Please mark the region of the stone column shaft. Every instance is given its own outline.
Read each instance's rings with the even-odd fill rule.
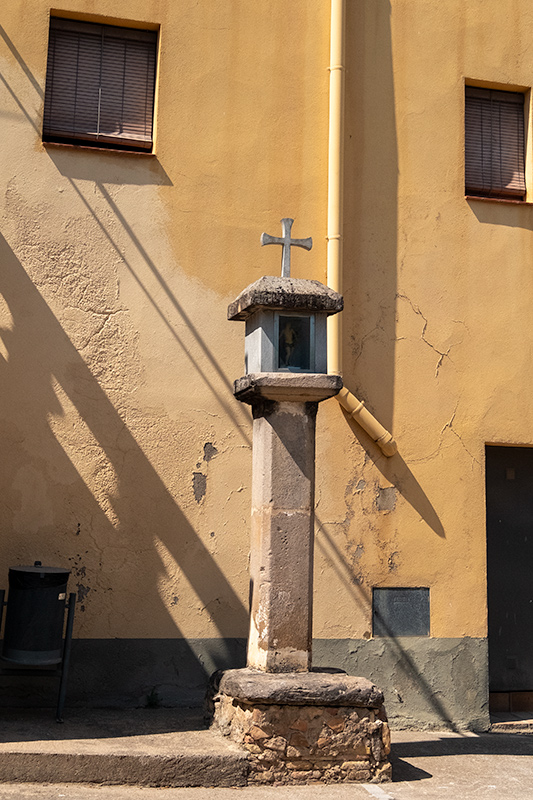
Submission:
[[[269,672],[304,672],[311,668],[315,461],[315,428],[318,403],[338,393],[343,384],[340,376],[317,373],[249,373],[235,382],[234,393],[239,400],[253,406],[252,526],[250,571],[251,577],[251,611],[247,666]]]
[[[309,670],[311,663],[314,514],[314,478],[316,402],[284,402],[265,401],[254,405],[253,444],[251,572],[251,614],[248,650],[248,666],[271,672],[296,672]]]

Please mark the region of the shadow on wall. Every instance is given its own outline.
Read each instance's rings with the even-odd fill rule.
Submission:
[[[237,665],[244,660],[243,637],[247,635],[248,613],[144,453],[121,416],[60,325],[5,239],[0,236],[0,303],[2,298],[13,324],[1,331],[4,356],[0,355],[0,437],[6,470],[0,480],[0,527],[5,533],[2,561],[15,563],[20,553],[33,553],[72,566],[78,581],[79,611],[91,614],[91,600],[97,592],[105,593],[105,628],[111,638],[120,626],[121,614],[152,629],[151,619],[165,619],[166,611],[157,590],[158,579],[166,574],[155,545],[158,538],[176,563],[176,572],[183,575],[219,632],[221,639],[185,640],[172,620],[166,627],[176,639],[77,639],[73,645],[79,652],[80,692],[93,687],[105,694],[113,669],[129,700],[139,694],[141,684],[153,677],[153,682],[176,684],[186,696],[190,681],[201,695],[207,676],[215,669]],[[243,424],[249,420],[245,409],[230,407],[231,387],[219,364],[112,198],[105,185],[173,185],[157,158],[99,152],[98,162],[91,151],[50,147],[46,152],[60,174],[66,178],[100,230],[187,357],[248,444]],[[63,413],[57,387],[78,413],[107,460],[107,469],[117,480],[104,504],[94,495],[53,433],[48,418]],[[29,82],[21,99],[3,74],[0,79],[16,107],[40,138],[43,90],[4,28],[0,25],[0,37]],[[172,304],[176,317],[173,321],[166,316],[111,233],[118,222]],[[179,336],[177,322],[184,322],[211,369],[203,370]],[[27,515],[41,516],[38,532],[23,523],[17,505],[17,495],[25,495]],[[129,607],[114,615],[118,584],[128,597]],[[102,215],[91,202],[95,189],[108,204],[109,214]],[[10,504],[7,491],[18,473],[24,485]],[[20,120],[20,114],[2,108],[0,115]],[[216,382],[229,391],[226,402]],[[38,231],[31,245],[39,251]],[[95,570],[99,573],[99,588],[94,585]],[[99,483],[105,488],[107,475],[103,474]]]
[[[99,150],[95,159],[95,151],[67,145],[56,145],[48,143],[45,145],[47,154],[54,164],[60,174],[72,181],[76,180],[89,181],[98,185],[148,185],[173,186],[172,181],[155,155]]]
[[[47,552],[63,559],[101,550],[100,569],[110,578],[106,591],[112,597],[116,566],[113,553],[127,549],[131,540],[142,543],[142,553],[121,567],[120,581],[136,599],[128,612],[132,620],[152,609],[154,618],[166,613],[156,587],[163,568],[154,546],[154,533],[160,538],[210,614],[220,634],[228,640],[213,657],[216,666],[235,665],[232,643],[236,631],[246,637],[249,614],[144,454],[126,424],[61,327],[4,238],[0,237],[0,288],[14,320],[12,329],[1,332],[9,359],[0,357],[0,437],[5,462],[10,465],[5,482],[31,462],[45,481],[47,495],[57,513],[53,528],[44,526],[38,536],[27,534],[21,546],[28,552],[50,533]],[[391,426],[394,393],[397,203],[397,159],[389,0],[367,0],[347,7],[347,111],[345,145],[345,298],[350,317],[345,313],[345,383],[361,395],[384,424]],[[100,154],[96,175],[93,154],[49,148],[47,153],[130,273],[208,388],[221,401],[214,379],[229,391],[223,409],[245,439],[242,423],[247,414],[230,406],[231,387],[205,343],[106,188],[106,184],[171,185],[172,181],[156,158]],[[111,501],[118,524],[112,524],[54,435],[47,418],[62,411],[53,384],[59,384],[100,446],[119,481]],[[90,182],[105,200],[114,223],[120,224],[205,356],[210,368],[203,372],[126,257],[107,223],[78,182]],[[436,513],[404,463],[397,456],[386,466],[388,479],[395,483],[438,535],[444,535]],[[334,562],[348,588],[364,607],[368,605],[363,589],[355,584],[345,555],[336,550]],[[106,640],[98,645],[100,657],[92,662],[92,683],[106,685]],[[41,100],[43,91],[4,30],[0,34]],[[187,640],[180,639],[180,658],[196,665],[204,683],[208,672]],[[3,531],[14,530],[13,510],[5,504],[6,486],[0,485],[0,526]],[[443,720],[447,717],[415,666],[410,664],[422,690]],[[40,125],[0,75],[19,110],[40,136]],[[139,507],[150,507],[155,529],[139,531]],[[379,451],[368,443],[368,451],[380,469]],[[145,675],[157,654],[157,643],[148,657]],[[138,652],[131,642],[129,652],[131,663]],[[13,409],[17,409],[17,427],[13,422]],[[183,661],[174,666],[177,677]],[[84,509],[81,524],[78,511]]]
[[[435,693],[435,689],[429,684],[420,668],[411,656],[402,645],[401,639],[390,632],[385,641],[388,647],[394,652],[397,663],[402,665],[403,672],[409,675],[410,682],[416,684],[417,690],[427,706],[431,709],[437,720],[441,720],[447,729],[456,730],[456,726],[441,700]],[[325,526],[317,518],[317,542],[328,558],[328,561],[358,605],[365,609],[365,616],[372,617],[371,600],[367,595],[364,588],[358,583],[346,558],[340,551],[334,539],[328,532]],[[379,665],[374,672],[379,676]],[[379,685],[379,677],[375,677],[376,681]]]
[[[129,159],[137,157],[126,153],[126,159],[121,159],[124,154],[108,153],[96,165],[91,153],[76,151],[63,151],[51,148],[46,151],[61,174],[68,179],[72,188],[84,205],[98,227],[141,289],[151,305],[189,361],[191,367],[201,376],[206,387],[212,394],[245,442],[251,446],[251,442],[243,428],[243,423],[248,423],[249,417],[240,404],[236,413],[229,400],[233,392],[232,385],[222,370],[218,360],[210,351],[192,320],[174,294],[137,236],[118,207],[104,184],[133,184],[146,185],[150,183],[161,185],[171,185],[170,179],[158,161],[141,158],[144,163],[140,166],[134,161],[129,164]],[[176,327],[167,317],[117,243],[103,217],[97,213],[75,180],[90,181],[108,205],[114,221],[119,222],[140,256],[170,301],[179,320],[184,323],[208,362],[210,370],[226,391],[223,395],[214,384],[213,377],[203,370],[177,332]]]
[[[120,614],[113,620],[113,595],[118,577],[131,602],[129,619],[160,618],[165,612],[157,587],[164,570],[153,543],[155,534],[163,543],[205,607],[222,637],[234,637],[236,628],[246,636],[248,615],[240,600],[141,449],[129,429],[55,317],[4,238],[0,234],[0,292],[12,318],[11,328],[2,330],[2,339],[8,357],[0,356],[0,436],[4,463],[10,467],[2,473],[4,485],[0,485],[0,526],[10,543],[5,542],[4,553],[37,551],[64,561],[80,554],[98,561],[103,578],[102,591],[109,593],[109,629],[113,637]],[[48,422],[50,415],[63,413],[54,385],[59,385],[91,433],[116,476],[116,485],[110,500],[117,523],[112,524],[56,438]],[[16,510],[5,502],[10,495],[13,501],[13,475],[24,474],[30,482],[37,472],[34,501],[37,513],[40,493],[53,510],[53,524],[44,524],[38,533],[20,533],[16,546],[12,541],[13,531],[20,527]],[[155,523],[150,529],[143,528],[138,517],[150,518],[144,509],[150,509]],[[187,656],[196,661],[204,679],[208,676],[192,651]],[[139,551],[125,558],[132,539]],[[103,686],[106,664],[101,664]],[[113,560],[120,554],[120,566]],[[176,626],[176,638],[182,635]]]
[[[358,3],[346,4],[346,110],[344,144],[344,241],[343,290],[346,310],[343,315],[343,377],[346,386],[362,399],[385,427],[392,429],[394,400],[397,279],[398,194],[398,158],[391,28],[391,0],[362,0]],[[388,459],[354,421],[345,415],[352,432],[376,467],[417,511],[436,535],[445,537],[444,528],[429,498],[399,454]],[[392,635],[386,639],[396,662],[400,664],[436,719],[440,719],[447,728],[455,728],[450,715],[421,670],[398,638]],[[370,599],[355,577],[349,561],[317,517],[317,542],[348,591],[362,609],[365,617],[371,617]],[[375,679],[379,682],[379,665],[375,665]]]
[[[397,280],[398,196],[398,153],[395,108],[394,72],[391,32],[391,0],[363,0],[347,6],[346,51],[346,87],[344,237],[344,292],[345,298],[343,371],[345,385],[366,403],[369,409],[388,430],[392,430],[394,401]],[[445,537],[444,528],[429,498],[399,454],[387,459],[361,428],[349,416],[345,415],[353,433],[377,468],[395,487],[439,537]]]
[[[8,49],[19,65],[32,87],[35,91],[40,101],[44,100],[44,92],[33,74],[5,30],[0,24],[0,37],[4,42]],[[0,72],[0,81],[26,119],[34,129],[40,137],[40,127],[38,123],[27,110],[3,75]],[[2,109],[0,112],[0,116],[16,116]]]
[[[394,454],[390,459],[382,455],[377,446],[365,432],[358,426],[351,422],[354,434],[369,458],[385,478],[389,482],[396,488],[401,495],[421,517],[432,531],[442,539],[446,536],[444,527],[433,505],[422,487],[408,466],[399,453]]]
[[[398,162],[390,15],[390,0],[364,0],[346,5],[346,109],[344,143],[345,154],[344,177],[344,243],[343,288],[346,310],[343,314],[343,373],[345,385],[366,403],[369,409],[387,429],[391,429],[393,417],[394,383],[394,354],[397,278],[396,274],[398,213],[397,208]]]
[[[44,92],[33,74],[10,38],[2,25],[0,25],[0,36],[3,40],[23,71],[32,86],[38,95],[42,98],[44,98]]]
[[[530,204],[521,204],[518,202],[498,201],[489,201],[470,198],[467,202],[473,214],[481,224],[501,225],[507,228],[521,228],[529,231],[533,230],[533,210]]]

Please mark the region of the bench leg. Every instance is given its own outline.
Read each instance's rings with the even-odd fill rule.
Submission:
[[[67,623],[65,637],[63,648],[63,653],[59,691],[56,718],[59,723],[63,722],[62,716],[66,697],[67,684],[70,661],[74,616],[76,597],[76,593],[69,593]]]

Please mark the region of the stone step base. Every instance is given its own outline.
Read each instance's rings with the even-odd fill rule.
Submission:
[[[381,692],[366,679],[335,673],[262,673],[248,668],[240,670],[231,670],[213,678],[213,725],[250,754],[249,784],[295,784],[311,782],[382,782],[391,780],[390,735]]]
[[[533,733],[533,712],[495,712],[490,714],[491,725],[490,729],[492,733]]]
[[[246,785],[249,768],[248,756],[232,742],[204,728],[202,713],[173,709],[104,710],[96,711],[66,710],[64,724],[55,723],[53,709],[0,711],[0,782],[87,783],[174,787],[233,787]]]

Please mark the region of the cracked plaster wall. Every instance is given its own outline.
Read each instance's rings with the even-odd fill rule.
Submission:
[[[242,0],[236,4],[126,0],[71,0],[64,9],[99,22],[144,21],[161,24],[155,157],[42,145],[40,137],[45,79],[49,5],[10,0],[0,19],[0,99],[5,155],[0,164],[0,386],[0,433],[3,457],[0,467],[0,586],[7,584],[8,566],[35,561],[70,567],[79,602],[74,636],[89,640],[188,638],[208,641],[246,636],[251,465],[250,410],[233,399],[231,382],[243,372],[244,328],[226,321],[226,306],[250,281],[279,269],[278,254],[260,250],[259,235],[289,212],[319,237],[310,259],[294,259],[294,273],[323,279],[325,250],[323,208],[314,198],[324,192],[327,119],[327,14],[317,0],[299,7],[291,31],[285,27],[279,0],[254,5]],[[285,105],[287,75],[295,71],[294,103]],[[291,65],[280,59],[291,48]]]
[[[485,443],[533,445],[533,408],[529,365],[532,351],[530,312],[533,299],[533,278],[530,267],[533,227],[528,206],[467,201],[464,196],[464,80],[477,79],[512,89],[531,86],[531,62],[528,49],[533,26],[528,3],[518,1],[505,9],[495,2],[366,2],[348,12],[345,203],[345,254],[344,375],[346,384],[395,435],[400,453],[387,461],[355,426],[355,439],[336,437],[335,407],[324,407],[318,435],[320,459],[335,464],[335,474],[322,473],[317,494],[318,531],[315,592],[328,600],[316,606],[315,628],[342,637],[347,628],[358,643],[354,664],[364,668],[381,642],[373,639],[365,656],[364,642],[371,639],[371,592],[373,586],[428,586],[431,594],[431,637],[451,644],[456,636],[479,643],[478,665],[472,669],[471,704],[483,716],[479,700],[487,691],[483,639],[486,635]],[[400,657],[393,642],[381,662],[385,684],[390,683],[388,660]],[[420,674],[431,674],[417,654],[413,660]],[[339,486],[344,488],[344,503],[338,503]],[[437,687],[440,681],[434,674],[429,681]],[[333,621],[328,609],[337,608]]]
[[[280,268],[275,252],[258,248],[260,231],[274,233],[282,215],[295,217],[295,236],[314,236],[314,250],[293,255],[294,276],[325,280],[328,8],[317,0],[293,4],[287,27],[281,0],[254,3],[70,0],[70,11],[161,23],[156,158],[46,147],[40,141],[49,6],[41,1],[10,0],[2,15],[0,34],[1,106],[5,155],[1,162],[0,235],[0,430],[3,457],[0,469],[0,576],[11,563],[42,561],[71,566],[80,601],[75,635],[84,638],[244,637],[247,631],[248,552],[251,425],[248,411],[231,397],[231,383],[243,370],[244,326],[225,322],[226,306],[245,285]],[[349,424],[334,400],[322,404],[318,417],[317,533],[314,635],[322,639],[371,639],[371,586],[430,586],[431,635],[445,640],[486,635],[483,443],[532,444],[533,408],[529,386],[532,228],[527,207],[467,202],[463,195],[463,81],[470,77],[516,87],[532,84],[527,48],[533,33],[527,0],[516,0],[509,9],[494,1],[365,0],[348,5],[345,151],[344,372],[346,384],[395,435],[400,453],[388,461],[358,428]]]

